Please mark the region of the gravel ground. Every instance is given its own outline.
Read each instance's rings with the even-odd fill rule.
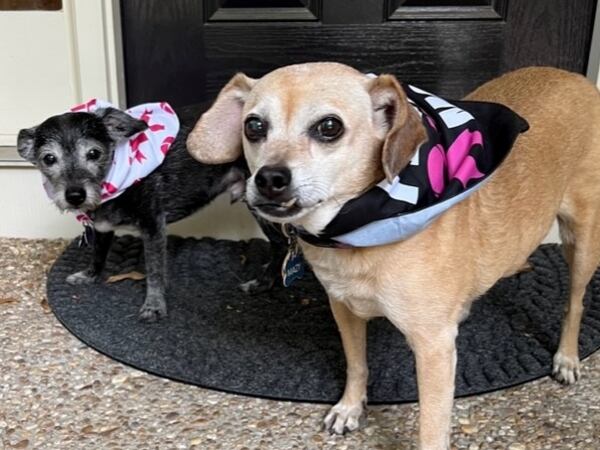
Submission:
[[[319,429],[328,406],[263,400],[216,392],[162,379],[124,366],[88,348],[67,332],[51,314],[45,301],[45,275],[52,263],[66,245],[64,241],[0,239],[0,448],[81,449],[168,449],[172,448],[221,449],[411,449],[416,436],[417,408],[415,404],[370,407],[366,428],[345,436],[331,436]],[[455,401],[452,441],[454,449],[492,449],[529,450],[600,449],[600,352],[585,360],[579,384],[566,388],[547,378],[512,389]]]

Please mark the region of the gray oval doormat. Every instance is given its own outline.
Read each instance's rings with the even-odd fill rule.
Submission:
[[[268,257],[265,241],[238,242],[208,239],[199,240],[170,237],[168,244],[170,286],[168,292],[169,317],[160,323],[146,324],[137,321],[137,312],[144,299],[145,285],[143,281],[124,281],[114,284],[100,283],[86,287],[72,287],[65,283],[66,275],[85,268],[89,251],[71,244],[51,269],[48,282],[48,299],[54,313],[67,329],[85,343],[116,360],[157,375],[213,389],[260,397],[315,402],[335,402],[341,395],[344,383],[345,365],[340,339],[323,290],[311,274],[290,288],[276,288],[267,294],[251,296],[239,291],[238,284],[254,277]],[[534,270],[502,280],[473,305],[470,316],[461,326],[458,342],[457,396],[478,394],[522,383],[550,374],[552,357],[558,342],[563,306],[568,291],[568,271],[558,246],[546,245],[539,248],[530,259]],[[368,348],[370,373],[369,398],[371,403],[391,403],[415,401],[417,396],[413,357],[400,332],[382,318],[369,323]],[[600,275],[598,271],[587,291],[580,343],[581,356],[585,357],[600,347]],[[111,275],[136,270],[143,272],[142,245],[138,239],[127,236],[115,240],[108,259],[106,274]]]

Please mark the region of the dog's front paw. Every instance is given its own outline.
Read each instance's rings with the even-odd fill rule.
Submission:
[[[162,298],[147,298],[145,302],[142,306],[139,312],[138,317],[140,321],[149,322],[155,322],[167,316],[167,308],[165,300]]]
[[[98,277],[90,274],[88,270],[84,270],[79,272],[71,274],[72,275],[67,276],[66,281],[69,284],[74,286],[90,284],[96,282],[98,279]]]
[[[343,434],[347,431],[353,431],[359,428],[363,419],[366,415],[366,411],[363,402],[353,405],[348,405],[340,402],[333,407],[331,409],[324,420],[324,428],[331,433],[339,434]]]
[[[264,276],[259,278],[248,281],[249,282],[241,283],[239,286],[242,291],[252,295],[263,293],[268,291],[272,289],[274,282],[274,278]]]
[[[580,378],[580,364],[578,356],[571,357],[567,356],[560,351],[559,351],[554,355],[553,362],[553,377],[558,381],[563,384],[569,385],[574,383]]]

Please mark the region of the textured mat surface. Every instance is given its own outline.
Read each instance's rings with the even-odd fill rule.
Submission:
[[[159,375],[209,388],[261,397],[319,402],[334,402],[340,397],[344,382],[345,366],[340,339],[323,290],[311,275],[289,288],[276,288],[266,295],[250,296],[238,290],[238,284],[254,277],[268,257],[266,243],[258,240],[243,242],[186,239],[169,237],[170,287],[168,293],[169,318],[157,324],[142,324],[137,321],[137,311],[143,302],[145,287],[144,281],[124,281],[114,284],[99,283],[88,287],[71,287],[64,281],[67,275],[86,267],[88,250],[71,245],[53,266],[48,281],[48,300],[56,316],[74,335],[97,350],[131,366]],[[472,306],[470,317],[461,325],[458,341],[457,396],[476,394],[522,383],[551,373],[552,356],[558,342],[562,310],[568,288],[568,272],[559,247],[546,244],[530,258],[534,270],[501,281]],[[369,397],[370,403],[392,403],[417,400],[413,356],[400,333],[383,318],[369,323],[368,345],[370,374]],[[580,343],[580,354],[584,357],[600,347],[600,272],[597,273],[587,291]],[[126,236],[115,240],[105,269],[108,275],[143,269],[142,245],[139,240]]]

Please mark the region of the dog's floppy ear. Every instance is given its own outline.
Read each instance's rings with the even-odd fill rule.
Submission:
[[[242,110],[248,94],[257,80],[248,77],[241,73],[237,73],[221,91],[211,108],[203,114],[189,135],[187,141],[187,148],[191,155],[199,161],[208,164],[218,164],[230,162],[235,160],[242,154]]]
[[[110,107],[100,111],[100,117],[108,132],[111,139],[116,142],[120,140],[131,136],[148,128],[147,122],[137,119],[124,112]]]
[[[405,92],[395,77],[391,75],[380,75],[369,83],[368,88],[372,101],[375,126],[381,133],[384,140],[381,158],[384,172],[387,179],[390,183],[402,168],[406,166],[416,151],[419,145],[423,143],[427,137],[426,131],[417,112],[409,105]]]
[[[17,149],[20,156],[28,161],[33,162],[35,157],[34,152],[34,148],[35,134],[37,126],[25,129],[21,129],[18,134],[17,141]]]

